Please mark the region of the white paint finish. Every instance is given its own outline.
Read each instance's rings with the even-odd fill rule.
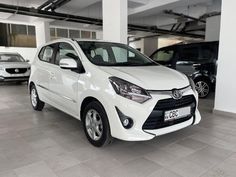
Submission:
[[[36,39],[36,43],[37,47],[38,47],[50,41],[50,29],[49,22],[47,21],[40,21],[35,23]]]
[[[236,62],[235,57],[236,59],[235,46],[236,36],[232,34],[236,31],[236,22],[235,9],[236,1],[224,0],[222,3],[221,25],[220,38],[219,52],[218,67],[217,77],[216,90],[215,105],[214,109],[216,110],[233,113],[236,113],[236,101],[235,103],[236,94],[235,89],[236,91],[236,85],[234,77],[236,74],[235,65],[236,67]]]
[[[30,64],[32,62],[34,58],[37,51],[37,49],[35,48],[31,48],[15,47],[2,47],[1,45],[0,50],[0,52],[16,52],[20,54],[24,59],[30,60]]]
[[[214,17],[207,18],[206,23],[206,28],[205,41],[217,41],[219,40],[220,30],[220,26],[221,16],[212,16]]]
[[[127,14],[128,8],[128,4],[127,0],[103,0],[103,40],[116,42],[127,43],[127,39],[128,27],[127,28],[128,21]]]

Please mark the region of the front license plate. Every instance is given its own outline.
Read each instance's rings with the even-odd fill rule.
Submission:
[[[166,111],[164,115],[164,121],[167,122],[165,121],[170,121],[182,118],[187,116],[191,114],[191,107],[183,107],[185,108],[173,109],[175,110]]]

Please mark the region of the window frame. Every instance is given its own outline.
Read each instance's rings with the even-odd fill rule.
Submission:
[[[38,54],[38,59],[43,62],[51,64],[54,64],[55,62],[55,54],[56,50],[55,52],[56,48],[56,43],[54,43],[47,45],[43,46]],[[49,46],[53,46],[53,50],[52,59],[50,62],[43,60],[40,56],[41,52],[43,52],[43,55],[47,46],[48,47]]]

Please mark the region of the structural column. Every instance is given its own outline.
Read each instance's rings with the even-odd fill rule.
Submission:
[[[128,22],[128,0],[103,0],[103,40],[115,42],[118,42],[127,44]]]
[[[221,111],[230,113],[234,113],[236,116],[236,84],[235,80],[236,72],[236,58],[235,45],[236,37],[235,33],[236,29],[236,18],[235,11],[236,1],[228,0],[222,0],[221,21],[220,39],[219,50],[218,67],[217,78],[216,91],[215,104],[214,111],[216,112]]]
[[[36,41],[37,47],[41,46],[41,45],[45,44],[45,43],[50,41],[50,29],[49,22],[45,21],[39,21],[41,22],[37,22],[35,23],[36,35]]]
[[[220,28],[220,24],[221,16],[219,15],[215,16],[213,16],[206,19],[206,28],[205,41],[217,41],[219,40]]]

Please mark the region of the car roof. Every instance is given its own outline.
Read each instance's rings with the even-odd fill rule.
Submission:
[[[21,55],[19,53],[15,52],[0,52],[0,54],[10,54]]]
[[[217,44],[220,42],[218,41],[206,41],[202,42],[195,42],[186,44],[180,43],[168,46],[163,47],[159,49],[158,50],[171,47],[182,46],[188,46],[195,45],[210,44]]]

